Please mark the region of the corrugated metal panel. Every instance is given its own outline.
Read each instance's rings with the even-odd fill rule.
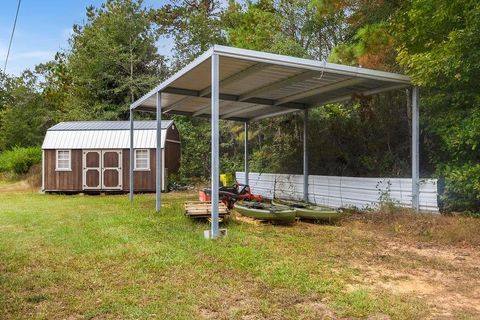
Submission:
[[[52,131],[69,131],[78,130],[82,131],[87,130],[130,130],[130,121],[74,121],[72,122],[63,122],[59,123],[52,127],[47,130]],[[134,128],[137,130],[156,130],[156,121],[134,121]],[[171,120],[165,120],[161,124],[163,130],[167,128],[174,122]]]
[[[272,64],[258,72],[224,86],[220,85],[221,93],[236,96],[241,96],[251,91],[264,87],[268,87],[278,82],[284,81],[308,71],[308,69],[296,68]],[[329,86],[359,76],[354,74],[350,76],[319,71],[312,74],[309,78],[291,82],[284,85],[263,91],[255,95],[256,98],[278,101],[286,97],[316,89]],[[313,106],[322,102],[353,95],[353,94],[366,92],[370,90],[393,84],[389,81],[383,81],[366,78],[362,78],[362,83],[329,90],[323,93],[291,101],[291,103],[302,103]],[[175,108],[169,112],[177,111],[192,114],[203,108],[206,104],[210,103],[210,97],[192,97],[183,101],[180,94],[162,93],[162,99],[167,109],[175,103]],[[204,81],[198,81],[197,74],[199,70],[195,70],[172,83],[172,87],[200,91],[207,89],[210,85],[209,72]],[[229,71],[221,79],[226,79],[233,74],[240,73],[252,65],[245,66],[245,61],[238,59],[230,59],[226,61],[221,58],[220,69],[225,68]],[[279,108],[264,105],[255,113],[247,112],[239,113],[235,116],[246,119],[253,119],[260,116],[277,113]],[[244,108],[245,106],[243,102],[238,101],[228,107]],[[144,106],[154,106],[153,101],[145,101]],[[224,106],[220,105],[220,113],[224,112]]]
[[[124,149],[129,148],[130,139],[129,130],[87,130],[81,131],[75,130],[71,131],[57,130],[48,130],[41,149]],[[156,130],[135,130],[134,135],[134,148],[156,148]],[[164,148],[166,137],[166,129],[162,129],[162,148]]]
[[[245,93],[253,94],[248,102],[261,106],[255,112],[249,111],[235,113],[235,120],[255,120],[259,117],[279,115],[279,109],[275,107],[282,105],[293,113],[304,107],[313,107],[334,101],[349,99],[353,94],[373,94],[409,86],[410,82],[408,77],[397,74],[292,57],[242,49],[219,46],[215,46],[210,50],[203,54],[183,69],[132,104],[133,108],[139,108],[143,110],[153,110],[155,106],[155,95],[157,91],[162,92],[162,105],[168,113],[179,113],[188,115],[209,114],[209,112],[196,113],[210,103],[210,99],[204,91],[208,91],[211,85],[211,57],[214,53],[220,56],[220,100],[234,101],[234,104],[220,105],[220,114],[228,113],[223,109],[243,108],[247,106],[240,100]],[[257,65],[261,65],[252,72],[247,71]],[[230,79],[226,84],[221,82]],[[281,114],[285,110],[280,109]]]
[[[411,190],[412,180],[408,178],[367,178],[309,175],[309,202],[334,207],[356,207],[360,208],[377,207],[382,197],[387,195],[394,202],[401,206],[412,207],[412,197]],[[253,192],[268,198],[278,197],[303,200],[303,175],[297,175],[261,173],[249,173],[249,183]],[[420,210],[439,212],[437,197],[437,179],[422,179],[420,186]],[[244,172],[236,172],[236,178],[241,183],[245,181]]]

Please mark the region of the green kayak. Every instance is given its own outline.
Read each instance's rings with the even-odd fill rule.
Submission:
[[[235,210],[241,214],[245,216],[261,220],[286,223],[294,221],[296,216],[295,211],[291,208],[287,206],[283,205],[275,205],[267,203],[254,202],[246,201],[239,201],[235,203]]]
[[[293,209],[296,213],[296,217],[304,219],[309,219],[327,221],[331,222],[341,217],[342,213],[338,210],[333,209],[328,207],[315,205],[307,203],[300,201],[289,200],[277,199],[273,199],[272,202],[273,205],[278,205],[287,206]]]

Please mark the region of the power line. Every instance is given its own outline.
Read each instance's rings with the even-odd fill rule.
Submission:
[[[18,0],[18,3],[15,18],[13,27],[10,39],[7,53],[4,66],[4,74],[6,71],[6,69],[9,56],[12,43],[14,34],[15,32],[17,20],[21,2],[21,0]]]

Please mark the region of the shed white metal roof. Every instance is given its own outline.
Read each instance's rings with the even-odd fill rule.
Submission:
[[[42,149],[128,149],[130,145],[129,121],[87,121],[85,122],[62,122],[48,129],[44,141],[42,145]],[[156,148],[156,121],[134,121],[134,148]],[[161,147],[164,148],[166,137],[166,131],[174,122],[170,120],[168,121],[162,121],[162,136]]]
[[[97,130],[130,130],[130,121],[71,121],[69,122],[61,122],[48,129],[48,131],[74,131]],[[156,130],[156,121],[134,121],[134,130]],[[161,125],[162,129],[167,129],[173,124],[173,120],[162,120]]]
[[[162,92],[162,113],[180,114],[194,116],[206,116],[210,115],[211,75],[211,58],[213,54],[219,55],[220,83],[220,119],[246,121],[255,120],[297,111],[330,103],[349,100],[355,95],[368,95],[411,86],[409,77],[398,74],[330,63],[243,49],[215,45],[191,63],[132,104],[131,109],[154,111],[156,106],[156,92]]]

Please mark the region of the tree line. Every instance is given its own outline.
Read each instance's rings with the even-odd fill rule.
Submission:
[[[148,8],[139,0],[109,0],[99,7],[87,7],[85,21],[80,25],[75,25],[66,49],[57,53],[54,59],[16,76],[0,74],[0,151],[20,146],[39,146],[48,126],[64,120],[127,120],[129,104],[213,45],[219,44],[408,74],[415,85],[421,86],[421,177],[439,177],[442,185],[442,202],[446,210],[477,210],[480,206],[480,153],[478,149],[480,138],[480,2],[472,0],[373,0],[255,0],[246,2],[206,0],[175,0],[159,8]],[[410,176],[410,136],[411,114],[405,89],[370,97],[356,96],[347,104],[333,104],[313,109],[310,118],[310,169],[313,174],[367,176]],[[301,173],[302,115],[292,114],[251,124],[250,143],[252,147],[251,169],[263,172]],[[182,135],[183,161],[179,180],[209,177],[210,123],[202,119],[173,116]],[[241,171],[243,158],[243,123],[221,122],[221,165],[224,172]],[[169,57],[160,55],[156,46],[167,38],[175,44]]]

